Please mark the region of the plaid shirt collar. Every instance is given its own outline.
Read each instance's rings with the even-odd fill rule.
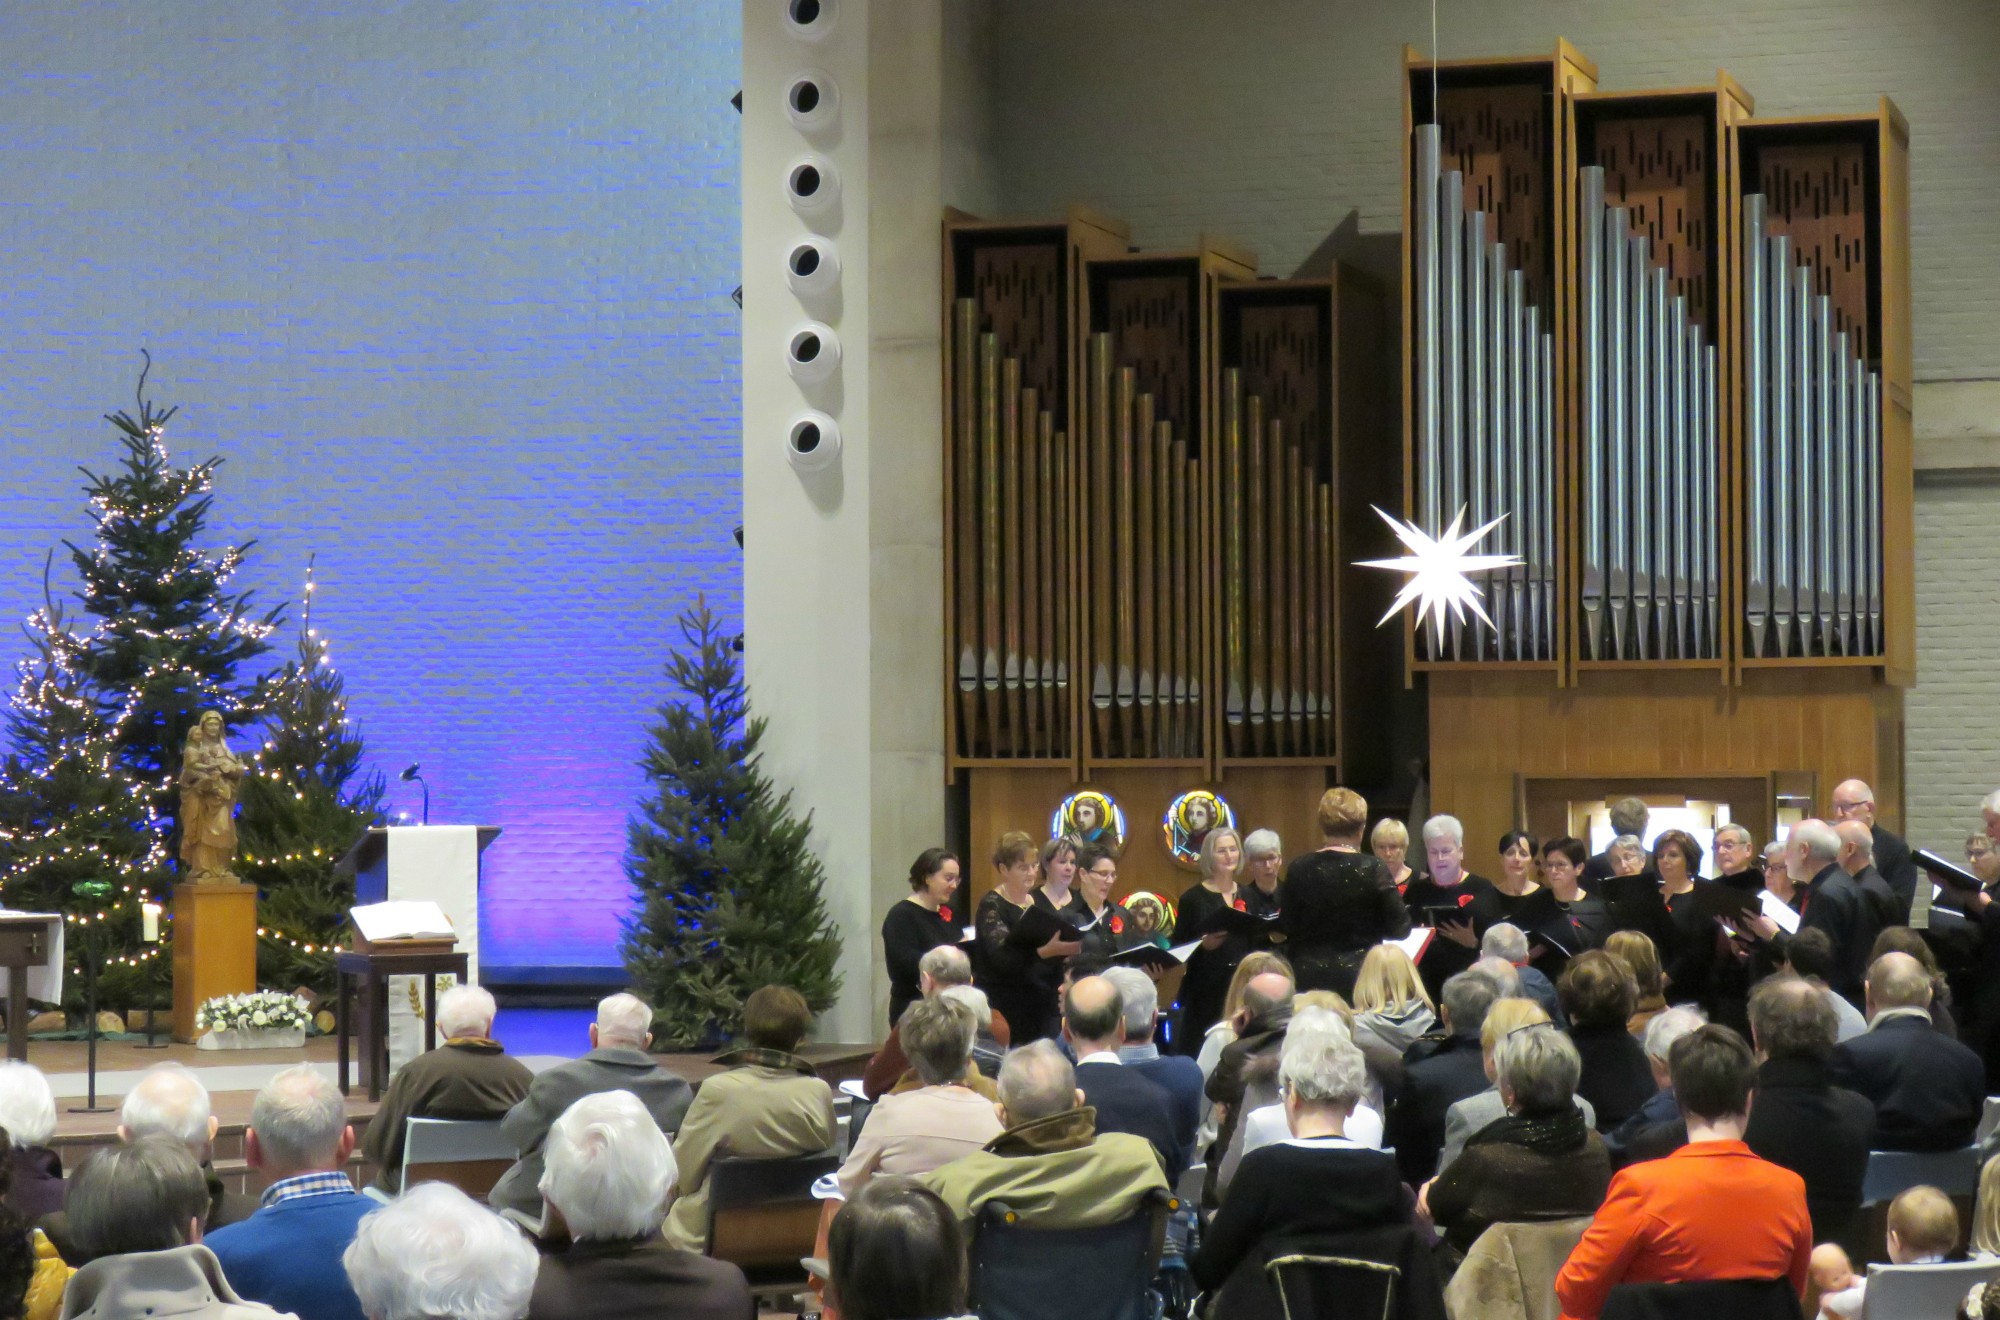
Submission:
[[[259,1202],[260,1208],[291,1200],[337,1194],[354,1194],[353,1186],[344,1173],[330,1171],[322,1171],[298,1175],[275,1183],[265,1190]]]

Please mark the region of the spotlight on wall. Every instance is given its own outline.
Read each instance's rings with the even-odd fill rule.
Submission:
[[[831,291],[839,281],[840,267],[837,249],[832,240],[816,236],[809,236],[794,244],[787,258],[787,279],[794,293],[802,299],[811,299]]]
[[[833,27],[838,13],[836,0],[786,0],[786,14],[785,21],[788,32],[795,38],[808,41],[818,41],[824,39]]]
[[[792,376],[801,385],[816,385],[830,378],[839,367],[841,351],[837,334],[831,327],[819,322],[808,322],[796,327],[787,343],[787,366]]]
[[[833,162],[820,155],[808,155],[791,164],[786,176],[787,197],[794,210],[802,216],[820,215],[838,202],[840,190],[839,176]]]
[[[816,411],[808,411],[795,418],[790,427],[787,438],[787,457],[794,469],[802,474],[822,470],[835,462],[841,450],[841,435],[837,424],[829,415]]]
[[[786,90],[786,109],[791,122],[798,131],[809,135],[829,131],[838,121],[839,98],[837,88],[831,77],[822,71],[807,69],[793,76]]]

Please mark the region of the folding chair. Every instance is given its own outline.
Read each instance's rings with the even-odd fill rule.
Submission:
[[[709,1167],[707,1244],[704,1255],[741,1267],[755,1297],[777,1299],[805,1289],[808,1277],[801,1260],[813,1254],[821,1209],[811,1190],[815,1181],[838,1170],[840,1158],[831,1152],[771,1160],[728,1156],[716,1158]]]
[[[1022,1223],[1019,1214],[1002,1202],[988,1202],[979,1210],[970,1247],[970,1309],[982,1320],[1049,1320],[1052,1296],[1059,1296],[1062,1320],[1149,1320],[1154,1313],[1151,1288],[1159,1267],[1167,1217],[1180,1204],[1176,1198],[1156,1190],[1126,1219],[1101,1227],[1045,1229]]]
[[[1861,1320],[1914,1320],[1921,1317],[1947,1317],[1955,1315],[1971,1288],[2000,1276],[2000,1260],[1989,1260],[1916,1265],[1869,1265]]]
[[[1298,1254],[1275,1257],[1264,1266],[1286,1320],[1393,1320],[1401,1277],[1400,1268],[1383,1262],[1333,1255]]]
[[[501,1122],[415,1118],[407,1120],[399,1192],[424,1182],[445,1182],[482,1201],[519,1155],[513,1142],[501,1134]]]

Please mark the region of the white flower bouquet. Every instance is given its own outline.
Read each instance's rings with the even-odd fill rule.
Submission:
[[[259,991],[211,998],[197,1008],[195,1023],[201,1048],[253,1048],[302,1046],[312,1018],[306,1002],[297,996],[279,991]]]

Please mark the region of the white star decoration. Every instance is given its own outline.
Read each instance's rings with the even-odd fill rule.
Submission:
[[[1468,579],[1468,574],[1512,567],[1524,562],[1518,556],[1499,554],[1474,555],[1467,552],[1507,516],[1503,515],[1468,533],[1459,532],[1466,513],[1463,508],[1442,536],[1433,537],[1412,524],[1375,509],[1410,553],[1398,559],[1358,561],[1357,566],[1381,568],[1411,574],[1380,623],[1385,623],[1414,601],[1417,605],[1417,623],[1420,628],[1428,616],[1437,639],[1442,642],[1447,608],[1463,623],[1468,607],[1483,623],[1493,624],[1480,603],[1481,590]]]

